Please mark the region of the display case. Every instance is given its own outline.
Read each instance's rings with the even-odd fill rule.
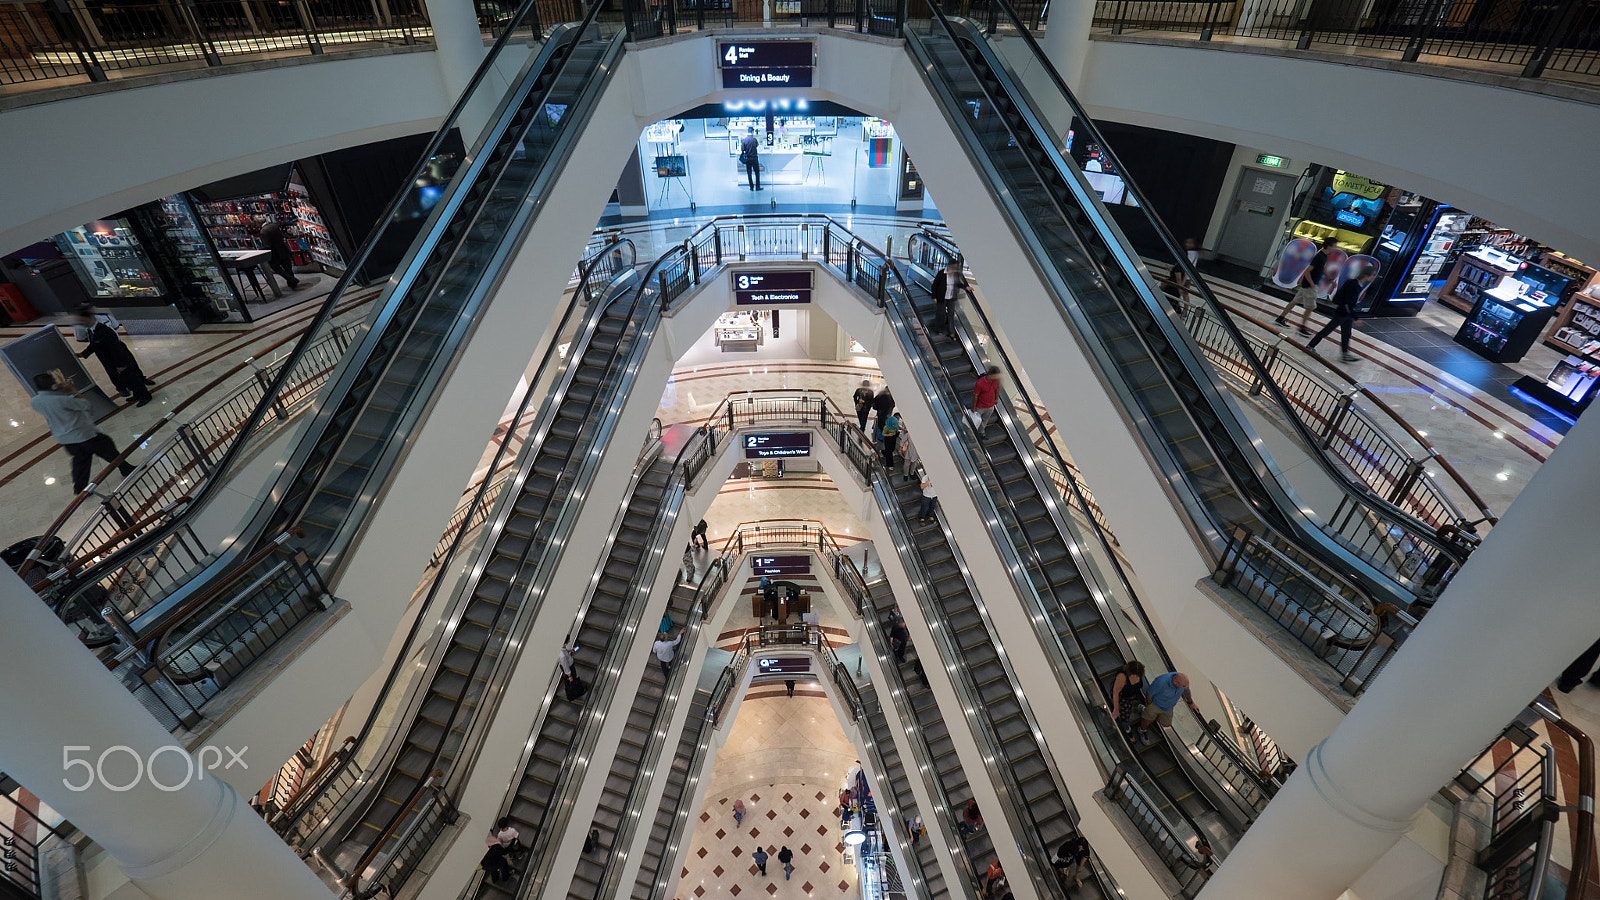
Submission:
[[[172,250],[176,263],[191,276],[194,289],[204,296],[208,308],[221,316],[250,321],[248,313],[219,265],[216,253],[189,198],[184,193],[163,198],[154,204],[155,222],[165,242]]]
[[[243,250],[266,249],[259,236],[261,219],[270,218],[278,222],[290,252],[292,265],[298,268],[315,266],[341,274],[345,265],[339,248],[305,186],[291,179],[286,190],[223,201],[196,204],[202,222],[218,250]]]
[[[1455,341],[1493,362],[1514,362],[1520,360],[1542,332],[1555,310],[1553,306],[1536,304],[1516,288],[1520,283],[1507,278],[1503,284],[1480,292],[1478,300],[1455,336]]]
[[[89,296],[96,298],[159,300],[167,293],[165,286],[127,218],[118,217],[94,222],[62,232],[53,239],[57,248],[70,262]]]
[[[764,331],[759,321],[753,316],[747,313],[728,313],[720,317],[714,325],[714,339],[717,346],[724,352],[754,352],[764,343]]]
[[[1520,268],[1521,261],[1491,248],[1480,248],[1469,253],[1462,254],[1456,261],[1438,297],[1441,303],[1463,313],[1471,313],[1484,292],[1496,288]]]

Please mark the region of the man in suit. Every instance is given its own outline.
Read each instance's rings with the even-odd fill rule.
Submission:
[[[115,388],[122,396],[132,398],[140,408],[152,400],[148,385],[155,383],[146,378],[132,352],[111,327],[95,319],[90,309],[81,309],[75,317],[75,335],[87,342],[87,348],[78,354],[81,359],[93,354],[100,361]]]

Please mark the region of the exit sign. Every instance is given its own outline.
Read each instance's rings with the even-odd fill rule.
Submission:
[[[1282,167],[1286,165],[1287,159],[1282,157],[1262,154],[1257,156],[1257,163],[1263,165],[1274,167]]]

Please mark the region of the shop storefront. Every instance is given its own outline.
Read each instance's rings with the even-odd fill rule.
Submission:
[[[637,198],[622,211],[628,215],[655,214],[798,204],[826,208],[924,211],[931,202],[893,126],[884,120],[862,116],[831,103],[798,99],[755,99],[701,107],[680,118],[653,123],[640,136],[636,166],[632,163],[618,190],[619,196]],[[759,180],[748,173],[741,150],[746,137],[756,138]]]
[[[1587,344],[1600,339],[1600,310],[1585,299],[1600,301],[1600,277],[1594,269],[1528,237],[1455,207],[1341,170],[1313,165],[1303,177],[1285,239],[1273,261],[1272,281],[1280,288],[1291,288],[1294,272],[1329,236],[1336,241],[1335,259],[1342,264],[1332,278],[1341,281],[1361,265],[1376,265],[1381,275],[1363,298],[1363,316],[1416,316],[1430,303],[1465,316],[1453,334],[1454,341],[1493,362],[1517,362],[1538,342],[1583,361]],[[1552,376],[1569,390],[1569,378]]]

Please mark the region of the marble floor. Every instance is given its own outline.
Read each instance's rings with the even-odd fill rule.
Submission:
[[[860,896],[855,867],[844,862],[841,822],[834,814],[840,788],[857,757],[820,685],[800,683],[790,698],[781,683],[754,685],[741,703],[727,739],[712,762],[705,796],[675,894],[677,900],[728,897],[786,900],[817,897],[844,900]],[[786,881],[776,853],[785,845],[794,852],[794,874]],[[770,854],[766,876],[761,875],[749,856],[758,845]],[[746,811],[742,826],[733,819],[734,800],[742,800]]]
[[[152,387],[153,402],[142,408],[123,401],[97,424],[121,448],[163,422],[163,418],[219,377],[253,357],[260,366],[292,350],[292,342],[314,316],[321,304],[303,303],[244,324],[211,325],[193,334],[123,336],[147,376],[158,383]],[[42,419],[29,407],[27,391],[13,378],[0,378],[0,406],[4,411],[0,426],[0,506],[7,514],[0,528],[0,547],[42,532],[73,499],[67,454],[52,439]],[[203,412],[213,400],[254,376],[247,366],[178,413],[175,420],[182,423]],[[341,303],[340,322],[362,315],[380,289],[357,291]],[[110,397],[117,397],[98,362],[87,359],[85,367]],[[58,327],[48,324],[0,328],[0,342],[23,336],[40,327]],[[129,457],[136,464],[143,460],[144,452],[166,439],[169,432],[163,428]],[[88,513],[87,508],[68,523],[68,533]],[[76,346],[69,327],[62,332],[69,346]]]

